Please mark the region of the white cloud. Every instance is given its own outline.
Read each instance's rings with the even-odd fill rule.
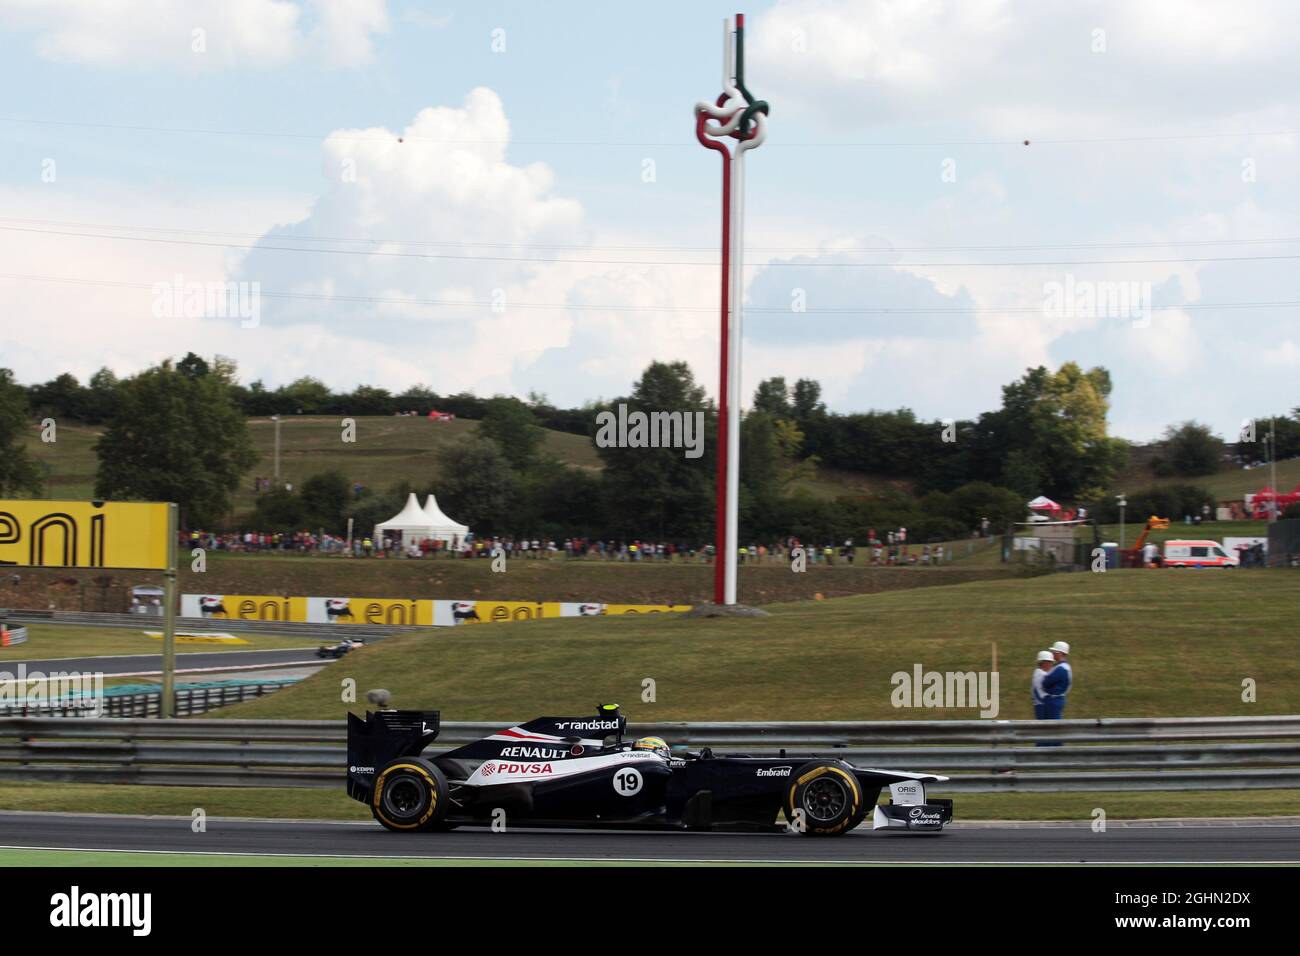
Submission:
[[[889,123],[974,122],[1001,135],[1116,133],[1116,124],[1162,127],[1196,116],[1239,117],[1286,102],[1300,74],[1290,41],[1300,27],[1300,7],[1282,0],[1235,4],[1213,0],[1103,0],[1074,7],[1021,0],[783,0],[754,19],[750,34],[751,87],[783,111],[815,114],[836,127],[867,129]]]
[[[254,68],[275,66],[305,57],[334,66],[348,67],[364,65],[371,60],[373,36],[389,29],[386,0],[349,0],[345,2],[272,0],[103,0],[0,0],[0,27],[33,33],[36,52],[48,60],[106,67],[164,64],[197,68],[228,67]]]
[[[183,275],[186,281],[218,282],[227,278],[229,266],[227,250],[211,247],[112,241],[0,229],[0,261],[7,276],[40,276],[79,281],[46,281],[29,278],[0,278],[0,357],[0,364],[13,369],[20,382],[42,382],[66,370],[84,381],[102,365],[124,375],[191,350],[203,354],[245,355],[243,336],[252,336],[255,330],[239,330],[237,322],[221,322],[177,316],[158,319],[153,313],[153,285]],[[276,219],[298,215],[304,203],[301,199],[255,195],[190,198],[154,189],[134,190],[120,183],[88,182],[77,188],[62,186],[11,187],[0,189],[0,207],[5,210],[6,224],[17,218],[105,223],[130,217],[163,229],[185,230],[199,223],[212,230],[247,232],[268,228]]]

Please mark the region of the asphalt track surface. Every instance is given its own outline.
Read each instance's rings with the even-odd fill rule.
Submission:
[[[1105,833],[1094,833],[1088,824],[959,824],[939,834],[916,835],[858,830],[839,838],[820,839],[781,834],[647,833],[515,829],[501,834],[475,828],[439,834],[395,834],[369,823],[208,819],[206,833],[192,833],[190,818],[0,812],[0,848],[97,849],[162,852],[345,857],[416,857],[475,860],[546,860],[807,863],[1063,863],[1300,863],[1300,821],[1273,822],[1257,821],[1111,824]]]
[[[57,672],[101,673],[107,676],[129,674],[160,673],[162,669],[162,656],[158,654],[84,657],[52,659],[8,660],[0,662],[0,670],[14,671],[19,664],[23,664],[29,674],[36,670],[46,674]],[[327,663],[332,659],[316,659],[317,645],[312,644],[296,649],[207,652],[184,652],[176,654],[176,666],[178,673],[188,670],[229,669],[252,665],[285,664],[302,662]]]

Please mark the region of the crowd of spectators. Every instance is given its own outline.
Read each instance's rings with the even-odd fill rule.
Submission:
[[[485,537],[470,535],[450,541],[430,538],[404,544],[398,535],[377,539],[358,535],[351,538],[316,532],[217,532],[197,531],[182,532],[180,546],[216,551],[254,553],[258,552],[413,558],[491,558],[499,555],[511,560],[579,559],[627,562],[713,562],[715,545],[638,539],[626,540],[569,537],[561,539],[505,536]],[[743,564],[786,564],[798,557],[798,548],[807,564],[853,564],[859,560],[870,565],[935,564],[952,561],[952,548],[937,544],[908,545],[905,527],[879,536],[872,530],[861,549],[849,538],[842,542],[806,545],[792,535],[771,543],[752,543],[738,546],[738,561]]]

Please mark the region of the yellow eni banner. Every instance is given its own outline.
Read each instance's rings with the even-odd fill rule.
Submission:
[[[166,569],[168,553],[168,505],[164,503],[146,503],[34,500],[0,500],[0,566],[61,567],[86,567],[128,569]]]

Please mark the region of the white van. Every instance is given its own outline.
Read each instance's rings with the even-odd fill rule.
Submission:
[[[1232,568],[1238,567],[1240,558],[1237,554],[1231,554],[1218,542],[1207,539],[1167,540],[1164,545],[1164,566],[1169,567],[1182,567],[1205,568],[1209,567]]]

